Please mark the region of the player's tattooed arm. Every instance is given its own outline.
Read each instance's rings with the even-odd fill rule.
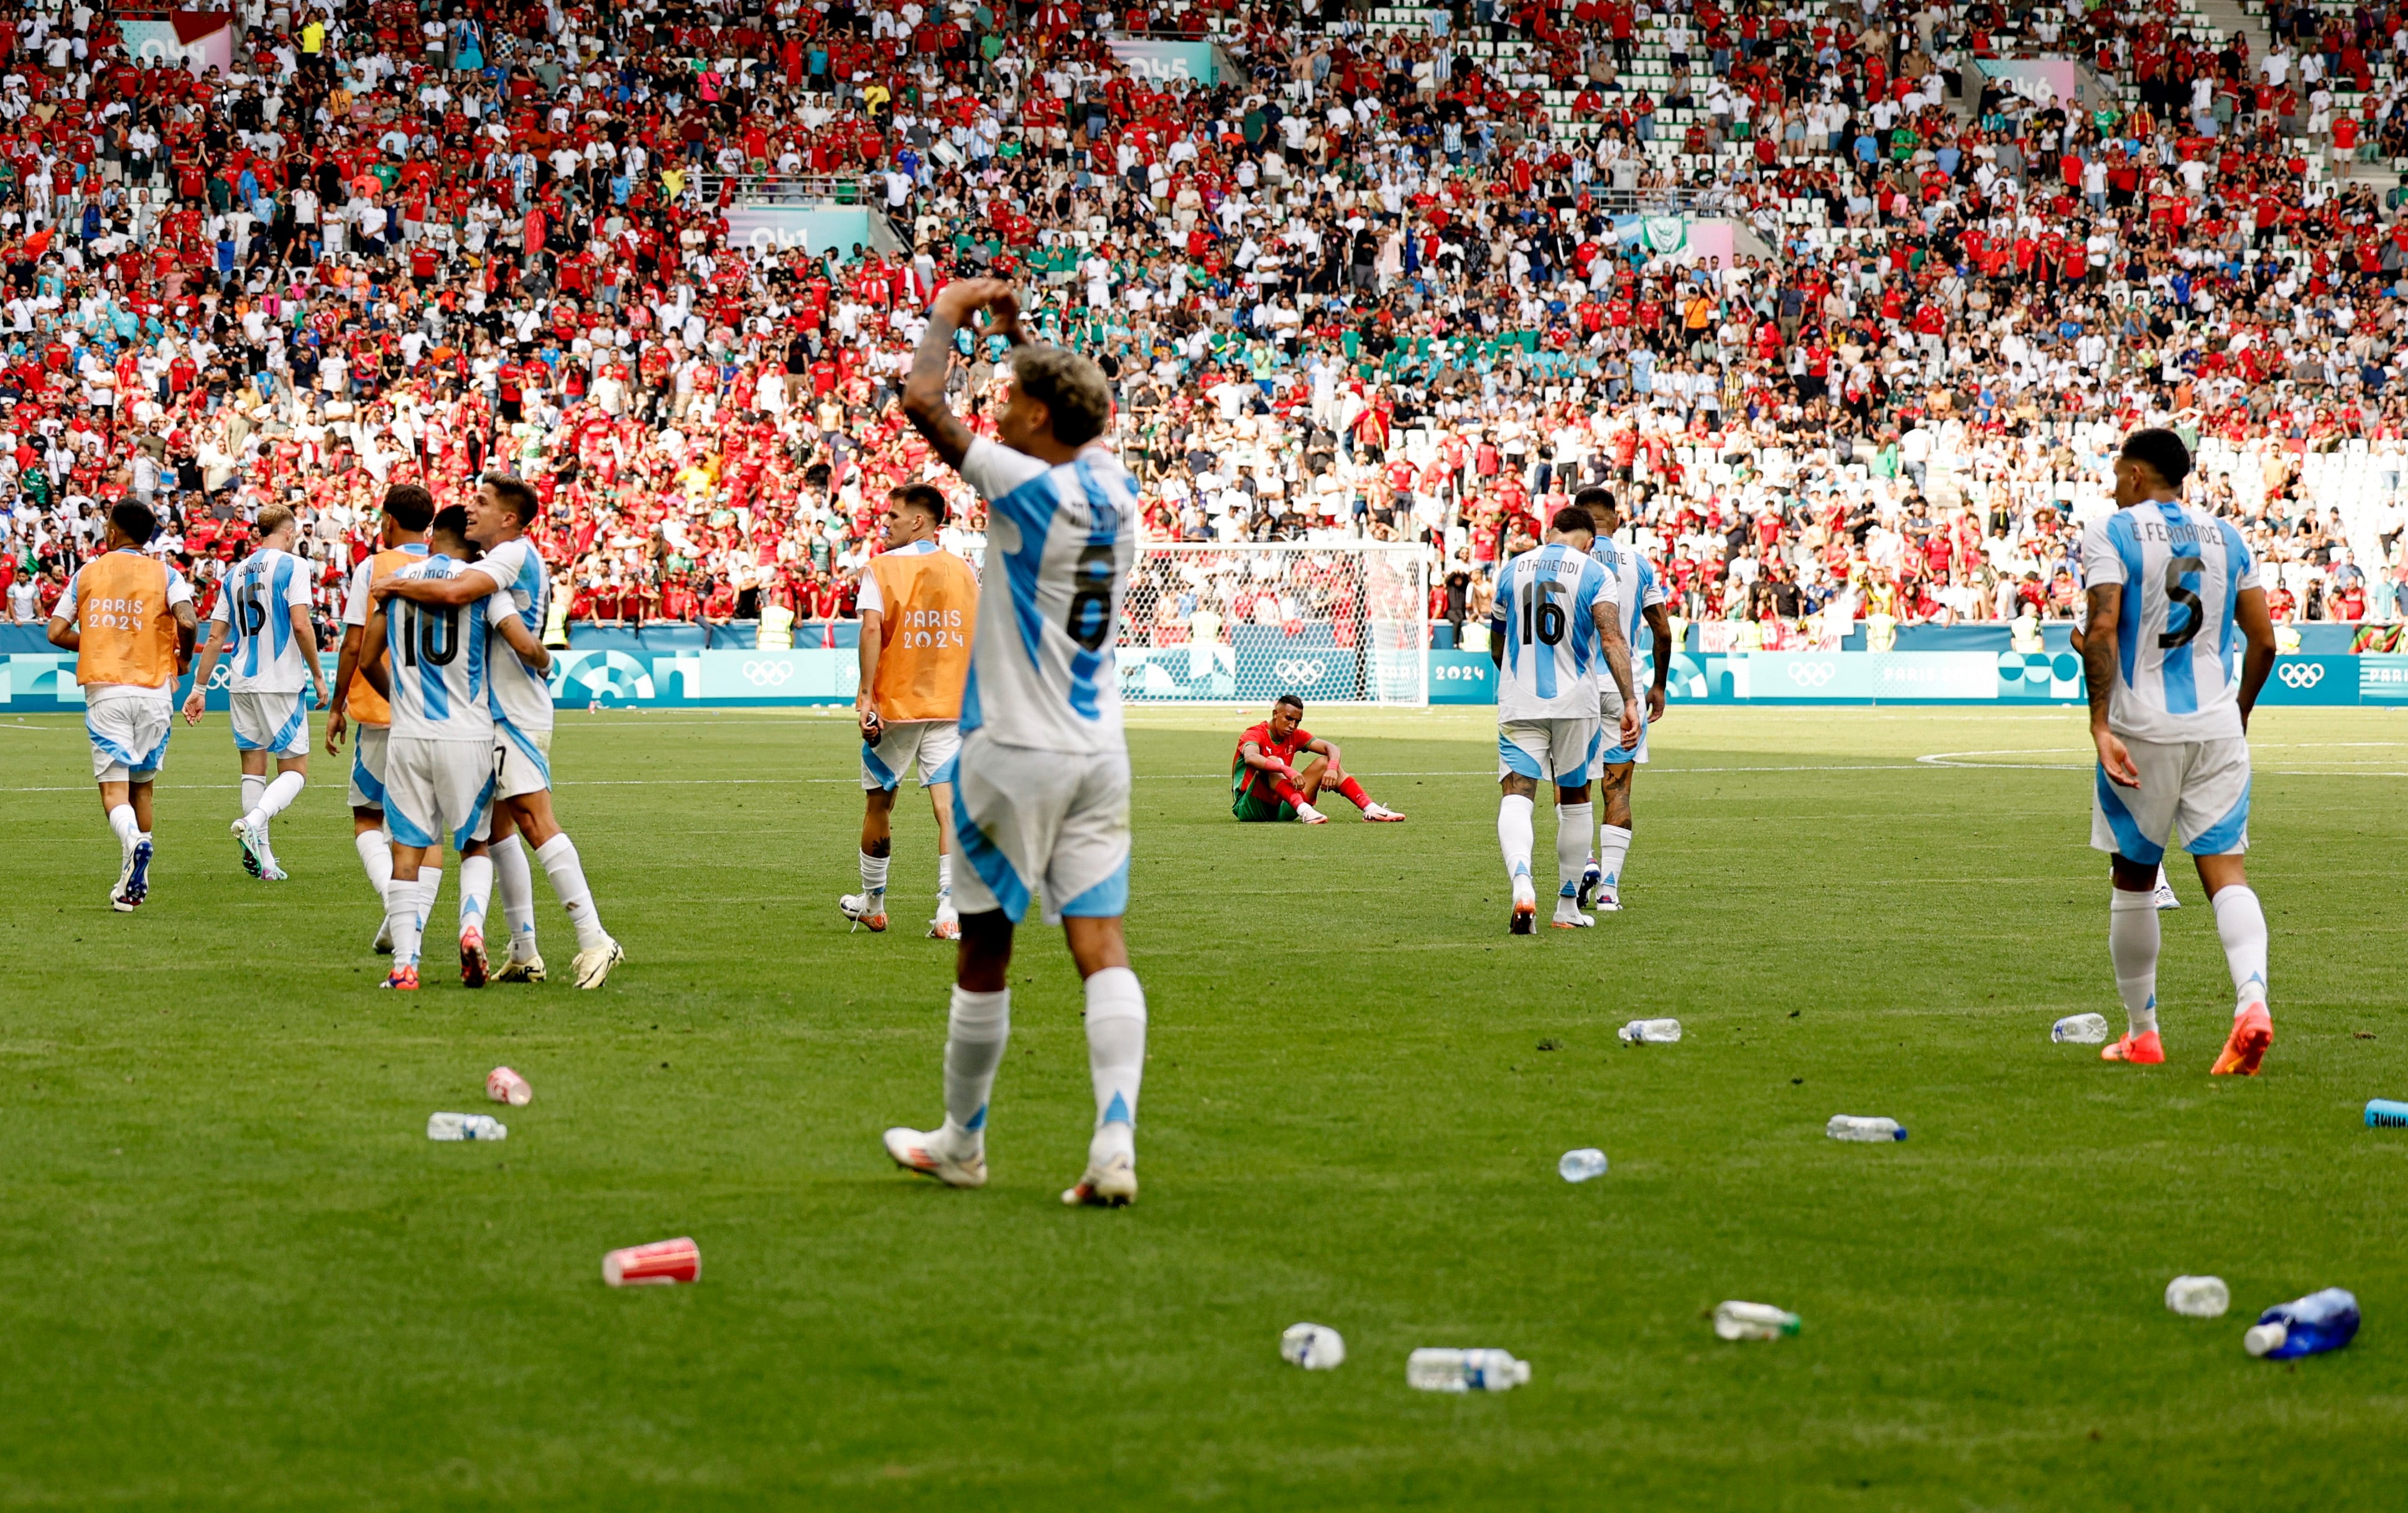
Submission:
[[[2123,741],[2109,729],[2110,703],[2115,674],[2116,638],[2114,633],[2120,612],[2123,584],[2100,584],[2087,589],[2086,629],[2081,648],[2089,707],[2089,726],[2100,768],[2114,784],[2137,789],[2141,778]]]
[[[372,601],[380,603],[390,597],[400,597],[419,603],[438,606],[463,606],[481,600],[501,590],[501,584],[485,569],[470,564],[446,578],[406,578],[397,573],[374,582],[369,590]]]
[[[1010,296],[1009,286],[999,279],[972,279],[947,284],[932,303],[926,325],[905,382],[902,401],[905,414],[947,464],[958,468],[974,438],[968,426],[953,413],[944,397],[955,349],[954,335],[976,312]],[[1007,335],[1017,330],[1015,304],[1012,316],[1004,322]]]

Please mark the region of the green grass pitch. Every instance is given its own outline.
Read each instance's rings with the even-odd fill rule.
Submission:
[[[163,785],[153,901],[130,918],[107,909],[114,860],[74,719],[0,721],[0,1131],[7,1157],[0,1506],[56,1508],[1440,1507],[2080,1510],[2396,1507],[2408,1464],[2408,1134],[2362,1128],[2367,1096],[2408,1096],[2400,873],[2408,718],[2272,710],[2258,722],[2252,871],[2271,921],[2276,1043],[2261,1079],[2210,1082],[2230,987],[2195,876],[2178,866],[2161,978],[2169,1065],[2115,1069],[2045,1036],[2055,1017],[2114,1005],[2079,712],[1674,710],[1641,778],[1627,911],[1589,934],[1508,937],[1487,712],[1315,713],[1406,825],[1236,826],[1226,815],[1229,746],[1258,710],[1134,712],[1136,860],[1129,936],[1153,1011],[1137,1208],[1066,1211],[1092,1114],[1075,979],[1054,932],[1024,931],[984,1192],[945,1192],[886,1164],[881,1129],[935,1120],[950,951],[916,934],[934,883],[930,820],[915,795],[900,806],[893,935],[848,935],[832,906],[854,883],[855,743],[840,717],[775,713],[563,716],[560,806],[629,961],[604,990],[461,988],[439,949],[415,997],[386,995],[334,763],[276,827],[289,885],[248,881],[230,836],[236,770],[222,715],[177,735]],[[2329,1284],[2355,1290],[2368,1322],[2349,1350],[2287,1366],[2247,1360],[2239,1336],[2258,1308]],[[1405,1352],[1431,1344],[1504,1346],[1535,1364],[1524,1391],[1455,1400],[1406,1390]],[[502,1146],[429,1144],[428,1111],[481,1108],[482,1074],[507,1062],[537,1089]],[[597,1276],[604,1249],[682,1234],[703,1249],[699,1286],[610,1292]],[[1795,1341],[1725,1346],[1703,1317],[1722,1298],[1776,1302],[1806,1319]],[[1345,1334],[1348,1363],[1310,1376],[1280,1363],[1278,1332],[1308,1319]],[[2228,1277],[2235,1311],[2214,1323],[2171,1316],[2159,1294],[2183,1271]],[[1874,1149],[1823,1138],[1835,1111],[1897,1116],[1912,1140]],[[1623,1049],[1613,1028],[1641,1014],[1681,1018],[1679,1046]],[[1613,1169],[1579,1188],[1554,1175],[1561,1150],[1597,1144]],[[547,956],[564,971],[572,937],[539,879]]]

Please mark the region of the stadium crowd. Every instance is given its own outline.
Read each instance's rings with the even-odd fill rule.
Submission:
[[[1610,484],[1687,620],[1752,622],[1770,643],[1879,615],[1905,624],[2072,614],[2078,518],[2104,507],[2108,458],[2129,428],[2167,422],[2200,439],[2205,496],[2275,568],[2278,619],[2399,619],[2407,223],[2361,164],[2408,155],[2408,11],[2282,9],[2262,57],[2163,0],[2088,7],[1598,0],[1384,13],[1311,0],[1277,4],[815,0],[628,5],[240,0],[222,71],[130,57],[121,27],[146,14],[74,2],[0,19],[0,586],[9,620],[42,619],[121,493],[155,501],[204,600],[265,502],[294,506],[331,609],[389,483],[419,479],[451,503],[487,467],[525,476],[547,507],[535,539],[564,582],[560,616],[605,622],[849,619],[887,489],[922,478],[956,489],[948,543],[976,555],[982,516],[900,418],[899,378],[934,289],[965,274],[1015,278],[1031,329],[1096,356],[1118,391],[1117,444],[1148,490],[1148,532],[1166,541],[1405,539],[1427,544],[1434,620],[1478,622],[1495,565],[1581,485]],[[729,209],[759,194],[864,202],[882,235],[818,252],[733,245]],[[1107,32],[1211,41],[1235,67],[1212,86],[1121,64]],[[2089,101],[1980,65],[2043,54],[2080,62]],[[965,337],[954,383],[991,399],[999,351]],[[2317,484],[2345,461],[2358,488],[2344,509]]]

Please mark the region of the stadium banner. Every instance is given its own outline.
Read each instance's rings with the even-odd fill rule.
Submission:
[[[854,249],[875,249],[869,210],[864,208],[731,205],[724,210],[730,246],[757,256],[799,249],[813,255],[832,250],[849,256]]]
[[[2074,705],[2084,701],[2079,659],[2069,652],[1840,652],[1678,653],[1667,683],[1672,703],[1714,705]],[[708,649],[623,649],[605,645],[556,650],[551,678],[554,703],[562,708],[660,709],[850,704],[859,684],[856,650],[815,646],[790,650]],[[1307,625],[1295,634],[1274,627],[1236,627],[1234,643],[1120,649],[1118,661],[1126,697],[1228,703],[1240,686],[1288,689],[1312,704],[1361,700],[1368,682],[1388,680],[1412,661],[1373,649],[1341,647],[1327,625]],[[2260,700],[2271,707],[2408,707],[2408,654],[2279,656]],[[82,712],[72,654],[52,651],[0,653],[0,710],[14,715]],[[1443,649],[1428,652],[1428,703],[1458,706],[1494,704],[1494,673],[1487,653]],[[227,669],[222,665],[207,698],[210,710],[225,709]],[[1643,687],[1652,676],[1652,658],[1643,653],[1634,662],[1634,681]]]
[[[147,59],[153,66],[175,65],[185,67],[197,76],[206,78],[213,69],[222,75],[232,72],[232,38],[230,12],[204,11],[174,11],[166,21],[121,21],[119,29],[126,55],[139,64]]]
[[[1218,83],[1216,50],[1212,43],[1171,40],[1111,33],[1105,40],[1117,60],[1131,75],[1159,83],[1177,79],[1190,79],[1207,87]]]

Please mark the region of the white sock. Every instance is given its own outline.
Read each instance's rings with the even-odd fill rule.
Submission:
[[[858,857],[859,872],[865,894],[874,899],[886,891],[891,857],[876,857],[863,851]]]
[[[988,992],[970,992],[957,986],[953,990],[944,1058],[945,1134],[957,1152],[973,1151],[982,1148],[991,1089],[1008,1042],[1010,1027],[1010,989]]]
[[[1146,1005],[1141,986],[1131,968],[1117,967],[1102,969],[1085,979],[1086,1030],[1089,1043],[1091,1080],[1097,1111],[1090,1155],[1091,1164],[1121,1153],[1133,1154],[1133,1130],[1145,1055]]]
[[[1531,854],[1534,843],[1533,799],[1526,795],[1508,794],[1501,798],[1498,822],[1498,832],[1503,857],[1509,875],[1518,888],[1529,878]]]
[[[1593,805],[1589,803],[1557,805],[1558,831],[1556,845],[1559,878],[1559,895],[1576,895],[1587,861],[1593,819]]]
[[[1631,828],[1607,824],[1599,829],[1598,854],[1600,873],[1600,893],[1606,897],[1618,899],[1618,889],[1633,834]]]
[[[534,897],[530,864],[519,836],[513,834],[494,844],[490,852],[494,864],[497,887],[506,922],[510,933],[509,956],[512,961],[532,961],[537,955]]]
[[[2115,889],[2112,896],[2109,942],[2118,992],[2128,1016],[2130,1033],[2136,1037],[2157,1030],[2155,996],[2156,977],[2160,947],[2160,929],[2152,891],[2131,892]]]
[[[594,949],[609,940],[598,919],[576,849],[569,836],[564,831],[538,849],[537,859],[543,866],[559,900],[574,925],[580,949]]]
[[[418,911],[418,926],[423,935],[427,919],[431,916],[444,873],[439,866],[422,864],[419,876],[419,883],[422,890],[420,906]]]
[[[2268,929],[2259,901],[2252,889],[2244,884],[2227,887],[2214,894],[2211,903],[2236,991],[2236,1016],[2253,1004],[2263,1005],[2267,1000]]]
[[[108,813],[108,821],[112,831],[120,840],[122,849],[129,850],[137,843],[141,834],[135,811],[130,803],[112,806]]]
[[[283,772],[266,783],[264,792],[251,795],[248,785],[257,779],[246,778],[246,792],[254,801],[245,818],[251,823],[264,827],[291,804],[305,785],[305,776],[298,772]]]
[[[384,898],[393,875],[390,836],[380,829],[362,832],[355,835],[355,846],[368,880],[380,898]]]
[[[494,866],[491,854],[463,858],[460,872],[459,924],[464,935],[470,929],[482,930],[494,875]]]
[[[250,821],[259,806],[267,780],[265,775],[254,775],[246,773],[240,777],[240,792],[244,813],[243,818]]]
[[[938,870],[939,882],[938,892],[939,913],[952,906],[952,875],[953,858],[950,852],[939,856]]]
[[[393,946],[393,959],[395,966],[415,965],[419,960],[421,934],[418,881],[394,878],[386,885],[387,928]]]

